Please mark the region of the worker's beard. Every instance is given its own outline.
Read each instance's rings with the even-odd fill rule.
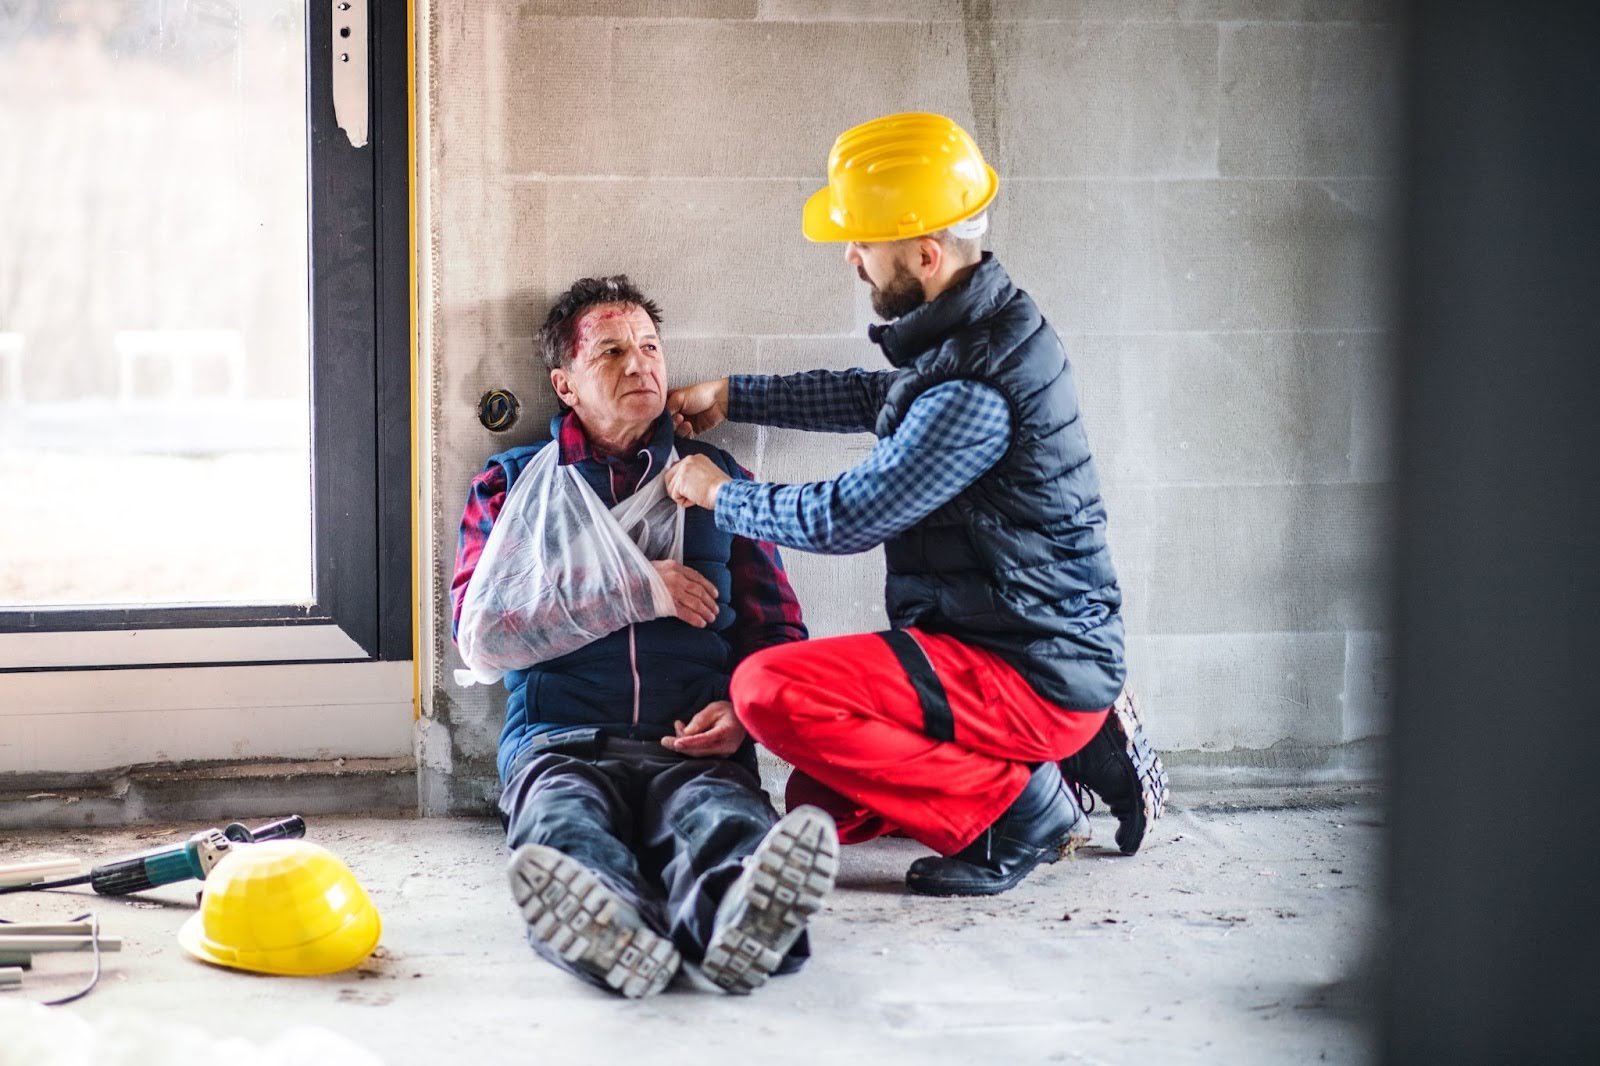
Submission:
[[[858,275],[871,286],[871,302],[874,312],[888,322],[903,317],[926,302],[922,285],[903,263],[896,262],[892,277],[881,287],[873,284],[863,269],[858,268]]]

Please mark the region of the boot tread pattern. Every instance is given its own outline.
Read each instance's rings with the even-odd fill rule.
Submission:
[[[746,860],[746,869],[728,890],[734,912],[713,936],[701,967],[708,978],[731,994],[748,994],[763,985],[781,962],[833,886],[838,870],[838,839],[831,818],[814,807],[800,807],[785,816]]]
[[[1145,822],[1153,822],[1163,815],[1168,793],[1168,781],[1167,774],[1155,749],[1146,736],[1132,694],[1126,693],[1113,706],[1112,713],[1121,734],[1123,748],[1133,767],[1138,780]]]
[[[517,849],[507,870],[514,898],[532,936],[551,947],[560,957],[600,979],[629,999],[659,993],[670,981],[682,961],[672,942],[645,926],[633,908],[614,894],[578,861],[551,847],[531,844]]]

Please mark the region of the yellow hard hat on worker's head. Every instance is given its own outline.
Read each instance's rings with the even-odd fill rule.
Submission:
[[[846,131],[836,139],[828,159],[828,185],[808,199],[803,212],[803,232],[811,241],[891,241],[927,235],[975,218],[983,213],[998,192],[998,175],[984,160],[973,138],[952,119],[932,113],[901,113],[877,118]]]
[[[237,846],[224,856],[206,879],[200,910],[180,927],[180,946],[201,960],[227,967],[271,974],[305,976],[329,974],[352,968],[371,955],[381,936],[381,920],[370,899],[345,864],[326,849],[300,839]]]

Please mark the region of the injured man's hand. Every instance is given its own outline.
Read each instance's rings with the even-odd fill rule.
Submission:
[[[704,628],[716,620],[718,612],[716,587],[697,570],[671,560],[660,560],[651,563],[669,591],[676,609],[676,618],[698,628]]]
[[[686,724],[680,721],[674,723],[676,735],[663,738],[661,742],[667,748],[681,754],[703,757],[732,755],[746,739],[746,731],[736,716],[733,705],[729,700],[711,702]]]

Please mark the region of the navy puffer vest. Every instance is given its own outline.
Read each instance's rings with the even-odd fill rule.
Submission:
[[[871,329],[872,338],[901,372],[890,389],[874,430],[880,438],[893,433],[918,395],[943,382],[965,378],[992,386],[1006,397],[1012,412],[1010,451],[975,484],[886,545],[888,614],[893,625],[949,634],[1003,656],[1043,697],[1070,710],[1100,710],[1115,701],[1125,677],[1121,596],[1105,539],[1106,514],[1080,413],[1070,366],[1059,339],[1028,295],[1017,288],[994,257],[987,252],[969,279],[895,322]]]
[[[727,699],[732,648],[725,634],[734,621],[729,560],[733,536],[718,529],[710,512],[692,507],[685,512],[684,562],[716,585],[719,613],[713,624],[701,630],[672,617],[632,625],[532,669],[508,672],[503,680],[509,694],[496,760],[503,781],[512,764],[534,735],[576,726],[599,726],[612,735],[652,740],[672,734],[674,720],[686,720],[714,700]],[[741,477],[736,461],[720,449],[698,441],[673,438],[670,419],[664,416],[650,445],[654,469],[661,469],[675,443],[680,456],[703,454],[730,476]],[[543,444],[511,449],[488,460],[502,465],[510,486]],[[612,504],[608,472],[601,462],[579,462],[576,467],[604,503]],[[552,423],[552,436],[558,431],[559,418]]]

